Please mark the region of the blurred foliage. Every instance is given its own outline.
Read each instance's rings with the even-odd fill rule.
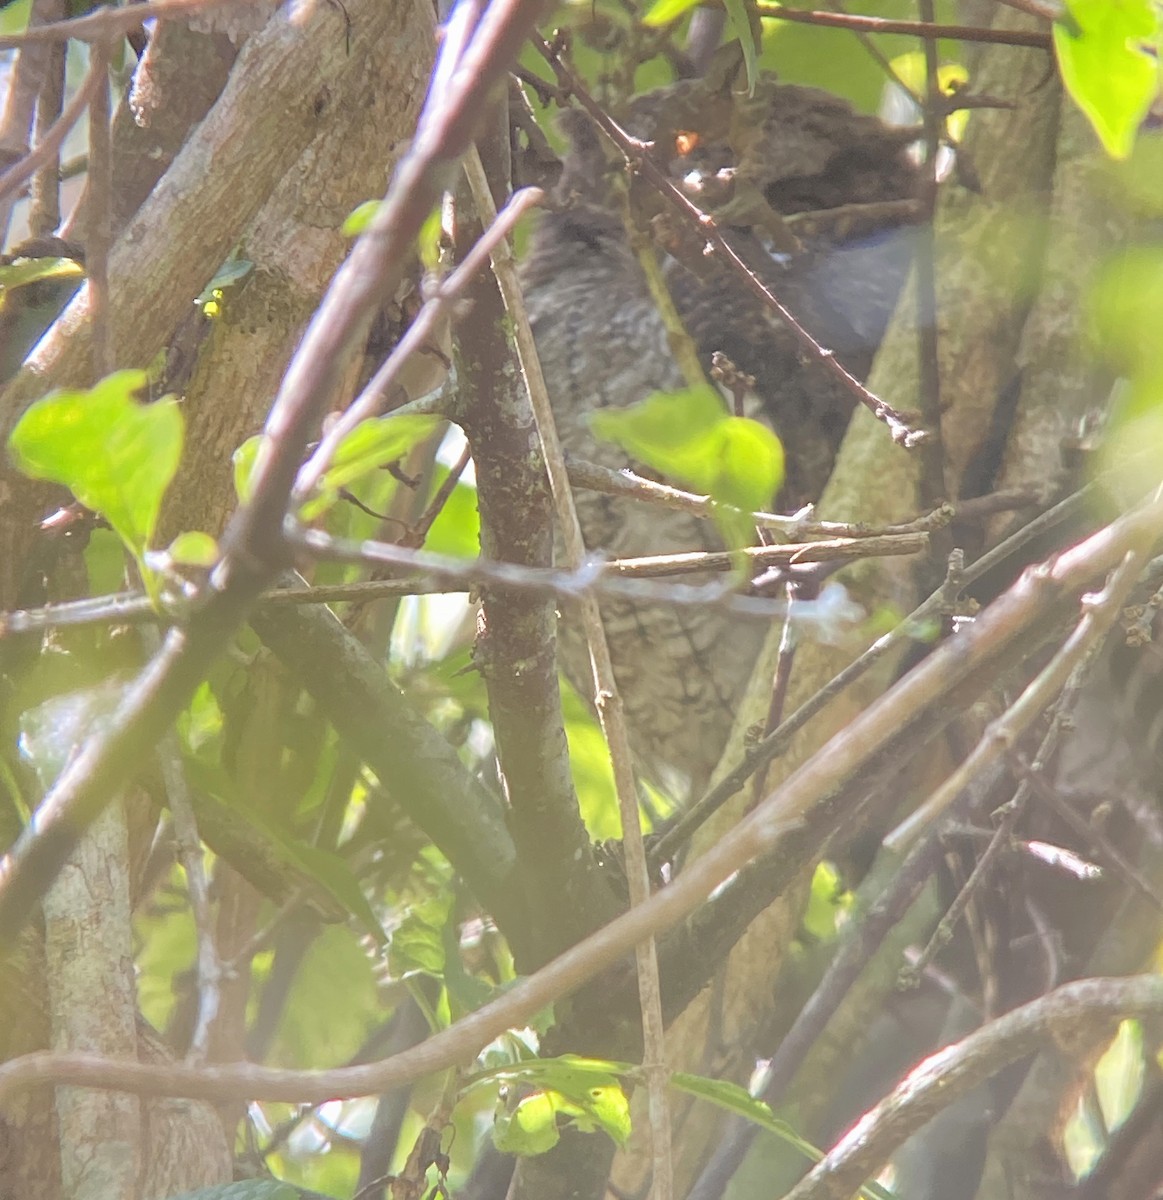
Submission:
[[[81,503],[106,519],[136,560],[149,590],[156,593],[157,581],[144,556],[155,529],[164,494],[178,469],[184,435],[184,421],[175,397],[167,397],[146,406],[133,399],[145,387],[146,377],[142,371],[120,371],[102,380],[92,390],[59,390],[29,406],[9,438],[9,449],[21,471],[34,478],[48,480],[66,486]]]
[[[1123,159],[1130,153],[1141,124],[1159,90],[1158,63],[1160,16],[1158,6],[1149,0],[1066,0],[1066,12],[1054,25],[1054,44],[1062,80],[1069,93],[1090,121],[1110,155]]]

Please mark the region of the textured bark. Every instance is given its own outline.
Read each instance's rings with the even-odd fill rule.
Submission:
[[[381,195],[411,132],[424,95],[432,55],[432,31],[412,4],[370,6],[350,14],[355,24],[350,59],[329,83],[319,118],[314,121],[308,146],[271,183],[271,190],[254,219],[241,231],[239,256],[253,264],[253,274],[225,293],[221,318],[203,323],[201,343],[189,326],[199,320],[191,311],[186,330],[193,333],[195,362],[183,365],[194,372],[184,390],[189,435],[179,474],[167,495],[161,539],[191,528],[220,533],[235,502],[231,453],[261,426],[292,352],[330,279],[351,246],[340,226],[352,209],[367,199]],[[211,275],[222,259],[213,261]]]
[[[246,43],[223,94],[112,248],[109,265],[111,338],[118,366],[146,366],[167,342],[192,301],[219,268],[250,221],[316,136],[351,72],[342,12],[323,4],[302,21],[273,21]],[[91,382],[87,295],[83,288],[0,398],[0,438],[6,439],[27,405],[55,386],[84,386]],[[418,8],[390,6],[359,0],[345,9],[351,22],[352,56],[368,44],[390,44],[404,68],[389,71],[379,79],[402,80],[404,96],[414,97],[427,59],[420,42],[402,37],[408,21],[416,39],[425,35]],[[48,493],[4,465],[0,473],[0,503],[6,515],[0,534],[0,607],[12,607]],[[394,87],[381,90],[397,97]]]

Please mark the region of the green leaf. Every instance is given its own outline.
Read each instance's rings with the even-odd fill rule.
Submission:
[[[455,898],[452,888],[447,888],[438,893],[412,905],[403,920],[392,931],[389,950],[389,966],[394,975],[399,976],[418,971],[440,978],[445,970],[447,944],[444,931],[452,916]]]
[[[522,1156],[532,1156],[544,1153],[555,1146],[561,1137],[557,1127],[557,1112],[552,1098],[544,1091],[521,1099],[510,1112],[502,1101],[495,1116],[493,1130],[494,1144],[499,1151]]]
[[[347,237],[355,237],[362,233],[371,224],[383,201],[376,199],[366,201],[358,205],[345,219],[341,226],[341,234]]]
[[[57,391],[30,406],[14,430],[9,443],[18,468],[33,478],[46,479],[67,486],[81,503],[104,516],[139,561],[154,531],[163,495],[176,471],[181,453],[185,422],[175,398],[166,398],[149,405],[138,404],[132,397],[147,382],[143,371],[120,371],[104,379],[89,391]]]
[[[617,444],[645,464],[686,479],[692,479],[699,469],[701,439],[710,437],[727,416],[723,399],[710,386],[669,393],[654,393],[642,402],[620,409],[604,409],[591,414],[590,423],[595,435]]]
[[[425,549],[454,557],[473,558],[480,552],[480,527],[477,492],[475,486],[459,481],[434,521],[425,541]],[[441,465],[433,475],[433,492],[447,476],[449,470]]]
[[[1067,0],[1067,15],[1054,23],[1053,38],[1062,79],[1071,96],[1088,118],[1110,156],[1123,159],[1131,153],[1138,130],[1158,89],[1157,65],[1142,46],[1157,36],[1157,16],[1151,0]]]
[[[649,27],[660,27],[676,20],[698,4],[701,0],[656,0],[643,18],[643,24]]]
[[[321,478],[317,494],[301,506],[300,515],[304,521],[314,520],[336,501],[340,489],[348,487],[390,462],[402,458],[433,432],[441,420],[437,417],[414,415],[372,417],[358,424],[338,445],[327,470]]]
[[[254,263],[246,259],[234,258],[223,264],[195,301],[196,306],[202,308],[212,302],[221,302],[222,293],[245,279],[253,272]]]
[[[640,403],[621,410],[605,410],[592,414],[591,425],[597,436],[614,442],[644,464],[745,513],[767,506],[782,483],[785,468],[782,446],[774,433],[754,420],[729,415],[721,396],[710,386],[671,393],[656,393]],[[729,541],[736,542],[740,523],[735,518],[726,529]]]
[[[18,259],[11,264],[0,266],[0,304],[2,304],[6,294],[35,283],[58,279],[80,279],[84,277],[84,268],[71,258],[61,257],[59,258],[38,258]]]
[[[729,417],[719,430],[715,469],[706,490],[717,499],[747,512],[762,508],[769,503],[783,481],[784,469],[783,450],[778,438],[770,429],[756,421],[745,418]]]
[[[217,562],[219,551],[216,540],[206,532],[189,531],[178,535],[171,543],[166,552],[170,560],[174,563],[189,566],[210,568]]]
[[[257,434],[244,441],[232,454],[233,480],[236,494],[240,502],[244,503],[248,501],[252,493],[252,477],[263,435]]]
[[[817,1149],[796,1134],[790,1126],[775,1117],[767,1104],[751,1096],[747,1090],[733,1082],[678,1072],[671,1075],[670,1082],[673,1087],[688,1094],[707,1101],[728,1112],[741,1117],[780,1137],[815,1161],[823,1156]]]
[[[776,1118],[767,1104],[753,1097],[744,1088],[730,1081],[718,1080],[685,1073],[673,1073],[670,1078],[671,1085],[681,1091],[709,1102],[770,1132],[814,1162],[823,1158],[822,1152],[795,1132],[787,1123]],[[891,1194],[878,1185],[869,1182],[861,1189],[861,1193],[876,1200],[893,1200]]]
[[[441,244],[444,235],[442,206],[437,204],[425,220],[418,235],[417,242],[418,254],[422,264],[429,271],[435,270],[439,264]]]
[[[619,1083],[591,1086],[583,1098],[563,1097],[558,1109],[571,1117],[578,1128],[583,1132],[604,1131],[619,1148],[626,1146],[631,1130],[631,1119],[628,1098]]]
[[[466,1089],[490,1082],[524,1082],[555,1089],[566,1094],[583,1092],[591,1086],[603,1086],[622,1077],[634,1075],[639,1069],[633,1064],[612,1060],[593,1059],[568,1054],[552,1058],[538,1058],[519,1063],[509,1064],[477,1073],[466,1080]]]
[[[745,0],[723,0],[734,35],[738,37],[743,55],[748,85],[748,94],[753,96],[758,76],[757,51],[754,32],[746,5]]]
[[[500,1081],[510,1086],[534,1086],[539,1090],[525,1098],[513,1109],[499,1107],[494,1134],[499,1148],[522,1154],[542,1153],[556,1142],[559,1131],[558,1117],[564,1117],[584,1132],[605,1131],[618,1146],[625,1145],[631,1130],[629,1103],[618,1076],[633,1073],[634,1068],[627,1064],[565,1055],[554,1059],[536,1059],[479,1074],[466,1086],[466,1091],[486,1081]],[[510,1145],[502,1146],[502,1141],[540,1147],[536,1149],[517,1149]],[[530,1110],[514,1122],[526,1104]]]

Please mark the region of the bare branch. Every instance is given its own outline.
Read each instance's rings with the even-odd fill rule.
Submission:
[[[1048,35],[1032,31],[1002,30],[971,26],[938,24],[925,21],[892,20],[869,16],[821,11],[800,10],[762,0],[757,0],[757,10],[761,16],[794,22],[843,29],[866,34],[907,34],[931,40],[944,38],[973,42],[1032,47],[1050,51],[1051,43]]]
[[[894,1091],[864,1117],[788,1195],[785,1200],[847,1200],[909,1136],[938,1113],[1009,1064],[1056,1045],[1068,1044],[1083,1053],[1111,1035],[1117,1020],[1134,1015],[1154,1016],[1163,1010],[1163,981],[1154,975],[1123,978],[1090,979],[1069,984],[1008,1013],[960,1041],[933,1054],[910,1072]]]
[[[229,4],[261,3],[261,0],[149,0],[126,8],[104,8],[80,17],[29,28],[21,33],[0,36],[0,51],[37,43],[64,41],[70,39],[95,42],[130,32],[141,27],[147,21],[155,19],[179,18],[191,12],[199,12]]]

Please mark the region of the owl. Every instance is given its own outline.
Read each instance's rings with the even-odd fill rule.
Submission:
[[[847,103],[819,90],[762,79],[751,96],[727,81],[684,81],[636,99],[622,119],[627,129],[646,141],[678,187],[712,216],[750,266],[811,333],[859,377],[867,371],[908,270],[915,217],[916,170],[908,151],[911,134],[854,111]],[[552,210],[542,215],[523,266],[523,288],[562,443],[569,455],[615,469],[643,467],[591,431],[590,414],[682,388],[684,383],[615,200],[617,173],[587,116],[569,111],[561,122],[570,142]],[[620,599],[602,600],[602,613],[634,748],[644,774],[676,793],[701,789],[717,762],[766,632],[763,624],[714,608]],[[783,443],[788,473],[777,503],[789,511],[818,498],[854,404],[850,393],[812,362],[777,315],[753,295],[730,267],[688,245],[655,196],[633,197],[659,234],[659,258],[674,304],[707,369],[717,353],[746,384],[745,411],[773,428]],[[575,496],[587,548],[608,558],[723,548],[714,525],[691,515],[583,490]],[[584,696],[592,692],[585,642],[574,614],[565,605],[558,635],[563,670]]]

